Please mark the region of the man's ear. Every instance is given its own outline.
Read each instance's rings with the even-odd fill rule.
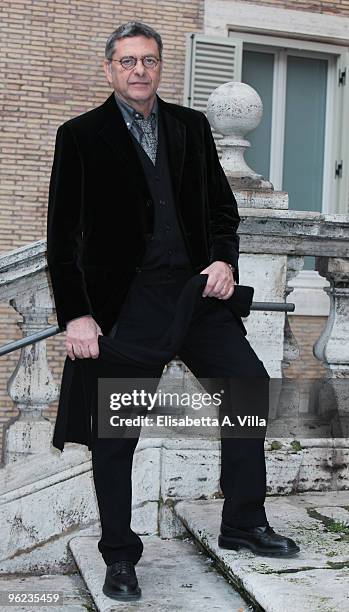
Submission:
[[[111,86],[112,83],[111,72],[111,66],[109,61],[105,59],[103,62],[103,66],[104,72],[108,82]]]

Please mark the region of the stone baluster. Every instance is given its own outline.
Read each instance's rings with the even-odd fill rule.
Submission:
[[[3,458],[5,464],[16,461],[22,458],[49,450],[52,437],[52,423],[41,414],[46,407],[58,398],[59,389],[55,383],[48,365],[46,353],[46,341],[43,340],[24,347],[20,351],[19,359],[16,367],[8,382],[7,389],[19,412],[18,418],[5,426]],[[11,305],[24,318],[18,325],[24,337],[47,328],[49,326],[48,319],[53,312],[53,306],[49,288],[47,284],[38,289],[36,282],[28,286],[28,290],[9,300]]]
[[[274,438],[291,438],[291,432],[297,427],[299,412],[300,395],[299,394],[299,386],[296,380],[285,377],[288,368],[292,361],[299,359],[300,355],[299,346],[290,326],[288,313],[285,313],[283,355],[283,359],[281,363],[282,377],[278,378],[273,378],[270,385],[270,402],[269,407],[270,429],[270,435]],[[288,296],[293,292],[294,288],[288,284],[290,280],[296,276],[299,271],[303,268],[304,262],[304,257],[300,256],[288,256],[287,261],[286,284],[284,291],[284,301],[288,302]]]
[[[287,312],[285,317],[284,338],[284,352],[282,364],[283,374],[286,374],[287,370],[291,362],[299,359],[300,353],[298,344],[290,326],[288,313]],[[295,277],[304,266],[304,257],[288,256],[287,263],[287,279],[284,294],[284,301],[288,303],[288,298],[294,289],[295,288],[289,285],[289,281]]]
[[[322,361],[326,369],[327,375],[319,395],[319,406],[322,413],[326,412],[331,422],[331,431],[333,437],[349,438],[349,258],[329,257],[316,257],[316,268],[321,276],[325,277],[330,282],[330,286],[323,289],[330,297],[330,313],[321,335],[315,344],[313,351],[315,356]]]

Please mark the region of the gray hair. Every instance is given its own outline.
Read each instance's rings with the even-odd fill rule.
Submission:
[[[162,56],[163,43],[160,34],[152,28],[141,22],[131,21],[120,26],[115,30],[112,33],[107,40],[105,50],[105,58],[111,62],[114,51],[115,40],[116,41],[127,37],[142,36],[155,39],[158,49],[160,60]]]

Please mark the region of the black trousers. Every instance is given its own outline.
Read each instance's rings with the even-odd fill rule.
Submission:
[[[102,532],[98,547],[107,566],[121,559],[132,560],[136,565],[143,552],[143,541],[131,528],[132,483],[131,476],[133,456],[139,438],[96,438],[91,448],[93,475],[100,516]],[[192,321],[182,346],[177,354],[197,378],[228,377],[269,380],[268,373],[246,338],[236,318],[224,304],[222,299],[207,297],[203,301],[203,306]],[[221,469],[220,484],[224,499],[222,518],[227,525],[242,526],[264,525],[268,523],[264,506],[266,491],[266,470],[264,448],[264,437],[229,438],[221,436]],[[154,276],[151,271],[141,270],[132,283],[115,326],[109,335],[120,340],[154,346],[160,341],[174,315],[177,299],[185,283],[193,273],[187,268]],[[120,368],[114,377],[144,377],[144,371],[134,363]],[[165,363],[147,372],[147,376],[160,380]],[[251,414],[248,400],[245,405],[240,405],[238,414]]]

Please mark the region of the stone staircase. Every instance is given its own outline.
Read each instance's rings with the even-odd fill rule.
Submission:
[[[66,574],[40,573],[35,575],[26,572],[2,574],[0,578],[0,599],[4,591],[12,590],[19,591],[58,591],[64,595],[63,605],[54,609],[66,612],[93,610],[103,611],[156,610],[163,612],[185,612],[189,609],[199,612],[218,610],[229,612],[265,611],[270,612],[292,612],[296,610],[315,612],[347,612],[349,608],[348,580],[349,576],[349,529],[343,525],[349,524],[349,491],[312,492],[285,496],[268,496],[266,502],[267,516],[275,530],[294,538],[302,549],[296,557],[285,559],[256,556],[246,549],[228,551],[218,548],[217,541],[222,500],[202,500],[179,502],[173,507],[175,515],[185,528],[182,537],[163,539],[156,535],[143,537],[144,553],[136,568],[143,594],[142,599],[131,604],[120,603],[103,596],[102,589],[105,572],[105,566],[97,547],[100,532],[98,523],[67,538],[68,555],[74,560]],[[13,612],[17,612],[28,608],[11,606]],[[45,605],[35,609],[46,612]]]
[[[169,611],[204,610],[290,612],[297,610],[313,612],[349,612],[349,497],[346,442],[339,448],[309,444],[298,450],[290,447],[283,441],[282,449],[266,450],[269,491],[265,503],[269,522],[276,531],[294,538],[302,549],[299,555],[287,560],[256,556],[248,550],[226,551],[216,547],[223,499],[218,495],[218,450],[216,442],[190,441],[187,445],[175,440],[159,441],[143,439],[137,448],[133,464],[134,488],[132,525],[144,542],[144,553],[136,568],[143,594],[142,600],[129,604],[115,602],[102,594],[105,566],[97,547],[100,531],[89,453],[75,445],[68,446],[62,455],[57,453],[37,455],[3,467],[0,491],[0,609],[4,608],[3,592],[7,590],[58,590],[64,594],[64,606],[55,606],[55,610],[154,610]],[[14,612],[28,608],[10,606]],[[203,444],[200,463],[197,454]],[[36,610],[45,611],[45,606],[36,606]]]
[[[219,610],[230,612],[264,611],[269,612],[328,612],[349,612],[349,491],[331,491],[267,497],[266,508],[269,521],[276,531],[295,539],[302,549],[296,557],[286,559],[257,556],[248,550],[229,551],[218,548],[217,542],[222,504],[222,500],[206,500],[184,501],[175,504],[173,511],[185,528],[184,536],[165,540],[157,536],[143,536],[144,552],[137,566],[137,573],[142,592],[142,599],[131,604],[120,603],[104,596],[102,589],[105,573],[105,566],[97,547],[98,537],[96,528],[71,538],[68,544],[76,564],[98,611],[155,610],[163,612],[184,612],[190,609],[196,612]]]

